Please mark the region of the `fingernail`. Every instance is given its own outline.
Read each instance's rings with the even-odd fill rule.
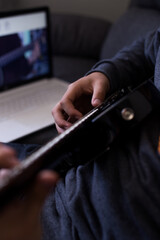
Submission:
[[[96,107],[97,106],[101,104],[101,100],[99,99],[94,99],[93,103]]]

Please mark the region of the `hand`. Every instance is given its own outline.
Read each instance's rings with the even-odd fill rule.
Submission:
[[[58,179],[58,175],[50,171],[43,171],[37,175],[36,179],[31,188],[26,194],[24,199],[14,200],[11,204],[7,205],[4,209],[0,211],[0,239],[3,240],[41,240],[41,232],[40,213],[45,199],[51,190],[55,185]]]
[[[0,169],[3,168],[11,168],[18,164],[19,162],[17,158],[16,153],[13,149],[3,144],[0,144]]]
[[[0,179],[6,175],[10,170],[8,169],[10,169],[17,165],[19,162],[16,156],[16,152],[11,148],[5,145],[1,144],[0,145]]]
[[[41,233],[40,214],[44,201],[49,193],[51,189],[53,189],[56,184],[58,180],[58,175],[51,171],[41,171],[37,176],[32,186],[25,194],[23,199],[16,199],[2,209],[0,209],[0,239],[3,240],[41,240]],[[19,164],[17,157],[16,159],[16,154],[14,150],[0,143],[0,180],[8,174],[15,165]]]
[[[99,72],[94,72],[89,75],[82,78],[69,85],[69,86],[66,92],[59,103],[53,108],[52,112],[55,122],[56,127],[58,132],[61,133],[72,125],[75,121],[79,119],[86,113],[94,107],[98,106],[100,104],[104,101],[106,94],[109,90],[109,81],[107,77],[103,74]]]

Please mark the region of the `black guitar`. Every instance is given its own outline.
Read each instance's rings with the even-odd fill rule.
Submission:
[[[95,159],[103,152],[112,146],[112,144],[116,138],[125,132],[128,132],[140,123],[155,109],[159,107],[160,103],[160,93],[153,84],[151,80],[150,80],[143,83],[139,86],[135,88],[130,88],[122,89],[107,98],[105,102],[98,107],[95,108],[88,113],[67,130],[46,144],[35,152],[12,170],[8,177],[1,180],[0,183],[0,207],[4,204],[26,187],[29,185],[36,173],[45,168],[50,168],[56,170],[63,176],[70,168],[79,166]]]

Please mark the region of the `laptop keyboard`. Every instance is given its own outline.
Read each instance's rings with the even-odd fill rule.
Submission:
[[[7,95],[1,96],[0,94],[0,122],[7,120],[11,118],[21,112],[32,110],[34,114],[34,109],[35,109],[39,106],[44,108],[47,104],[51,104],[53,99],[53,107],[55,102],[55,98],[58,98],[60,94],[61,96],[60,89],[56,89],[56,85],[54,90],[53,92],[53,88],[50,85],[41,83],[37,87],[37,84],[34,84],[31,86],[25,88],[24,86],[21,90],[17,90],[16,94],[11,92],[10,91]]]
[[[0,104],[0,121],[9,119],[11,117],[19,112],[30,110],[35,108],[39,105],[43,105],[48,103],[53,97],[53,92],[46,92],[43,91],[39,92],[30,93],[27,95],[21,96],[17,96],[14,98],[10,99],[6,99],[5,104],[2,101]]]

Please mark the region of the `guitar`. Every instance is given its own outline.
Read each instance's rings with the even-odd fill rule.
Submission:
[[[160,93],[150,79],[137,87],[122,89],[109,96],[101,105],[93,109],[63,133],[59,135],[36,151],[14,168],[8,176],[0,181],[0,206],[2,206],[12,199],[16,195],[29,186],[36,174],[42,169],[53,169],[60,173],[63,177],[70,168],[79,166],[95,159],[99,157],[99,155],[111,147],[116,138],[125,132],[128,132],[135,127],[151,114],[153,110],[159,107],[160,103]]]

